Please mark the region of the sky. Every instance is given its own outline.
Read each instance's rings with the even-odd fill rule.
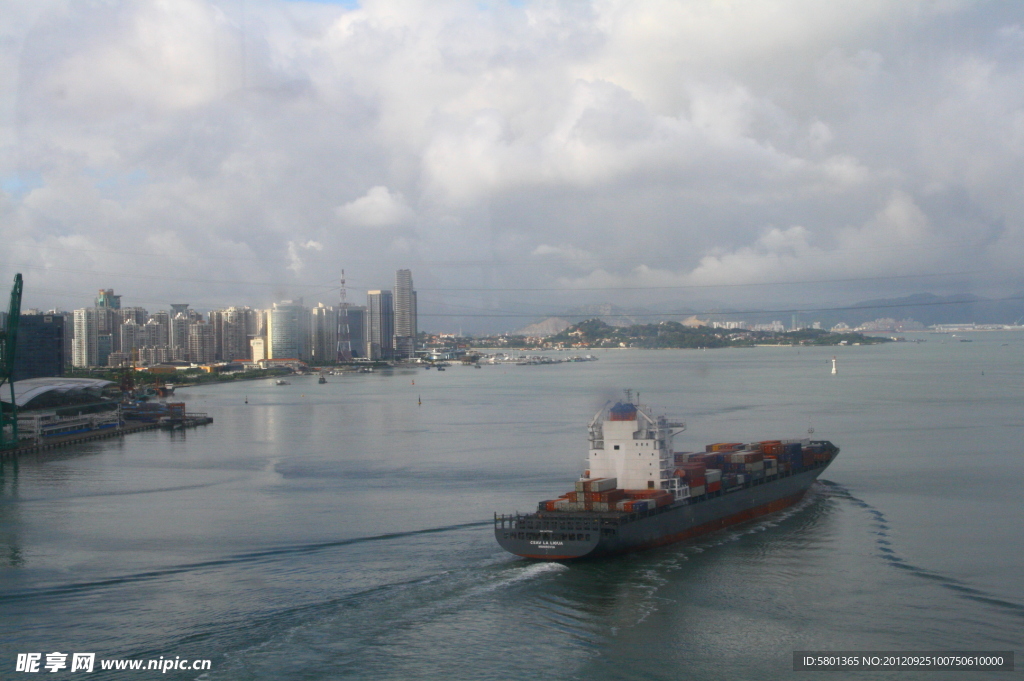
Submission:
[[[72,309],[91,305],[99,288],[113,288],[125,304],[165,310],[172,301],[207,309],[302,298],[306,304],[337,304],[341,271],[346,273],[348,302],[364,304],[366,289],[391,288],[397,268],[410,268],[419,294],[421,329],[443,331],[467,325],[504,331],[581,304],[606,303],[660,310],[831,305],[924,292],[1008,297],[1024,293],[1024,204],[1024,3],[957,0],[710,0],[465,2],[396,0],[331,3],[268,0],[0,0],[0,283],[5,293],[16,271],[25,277],[24,307]]]

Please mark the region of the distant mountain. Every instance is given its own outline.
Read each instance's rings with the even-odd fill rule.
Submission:
[[[545,337],[555,335],[572,326],[572,323],[563,318],[555,317],[550,317],[540,322],[534,323],[513,332],[513,335]]]
[[[824,310],[819,313],[808,313],[808,317],[820,317],[822,322],[832,324],[844,321],[852,326],[880,318],[913,319],[927,326],[938,324],[963,323],[994,324],[1010,324],[1019,320],[1024,314],[1024,295],[1011,296],[1007,299],[993,300],[969,294],[942,296],[926,293],[897,298],[868,300],[834,310]]]
[[[546,324],[551,320],[567,324],[554,333],[574,324],[590,319],[598,319],[612,326],[657,323],[663,321],[682,321],[684,316],[695,315],[705,321],[742,321],[749,326],[778,320],[790,327],[794,315],[800,324],[820,323],[826,329],[842,322],[854,327],[879,318],[912,319],[926,326],[953,323],[1012,324],[1024,318],[1024,293],[997,300],[983,298],[972,294],[940,296],[928,292],[903,297],[873,299],[851,304],[826,304],[811,310],[787,309],[785,304],[763,311],[748,308],[738,312],[737,308],[719,304],[700,307],[685,304],[669,305],[658,311],[641,307],[625,308],[609,303],[580,306],[527,327],[517,333]],[[545,335],[531,332],[525,335]]]

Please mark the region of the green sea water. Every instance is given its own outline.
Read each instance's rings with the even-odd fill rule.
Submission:
[[[99,659],[210,659],[210,671],[48,673],[46,678],[361,679],[765,679],[820,678],[791,670],[794,650],[1021,650],[1024,637],[1024,502],[1024,333],[992,332],[960,336],[919,334],[924,342],[833,348],[771,348],[669,351],[596,351],[597,362],[543,366],[451,367],[447,372],[412,370],[330,377],[297,377],[286,387],[263,381],[181,389],[175,397],[214,417],[215,424],[183,433],[150,432],[48,452],[3,465],[0,475],[0,678],[14,678],[18,653],[91,652]],[[526,511],[570,488],[586,460],[586,425],[598,408],[628,387],[640,393],[640,402],[689,424],[676,449],[696,449],[710,442],[802,437],[809,431],[842,447],[840,455],[802,502],[780,514],[694,541],[610,560],[565,565],[524,561],[499,550],[490,527],[493,512]],[[937,672],[856,672],[856,679],[934,679]],[[1010,673],[970,672],[969,679],[1010,678]]]

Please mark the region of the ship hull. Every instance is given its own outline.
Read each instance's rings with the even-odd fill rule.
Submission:
[[[640,514],[614,513],[595,513],[539,512],[534,514],[495,517],[495,535],[500,546],[511,553],[531,559],[560,561],[602,557],[657,547],[691,539],[779,511],[798,502],[827,466],[827,461],[788,476],[781,476],[713,497],[695,500],[687,500]]]

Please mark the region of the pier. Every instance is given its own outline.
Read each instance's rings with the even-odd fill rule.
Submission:
[[[170,419],[148,422],[127,422],[117,426],[65,435],[56,435],[29,441],[10,449],[0,450],[0,461],[12,461],[23,455],[98,440],[119,437],[138,432],[158,429],[177,430],[196,427],[213,423],[213,418],[204,413],[189,413],[180,419]]]

